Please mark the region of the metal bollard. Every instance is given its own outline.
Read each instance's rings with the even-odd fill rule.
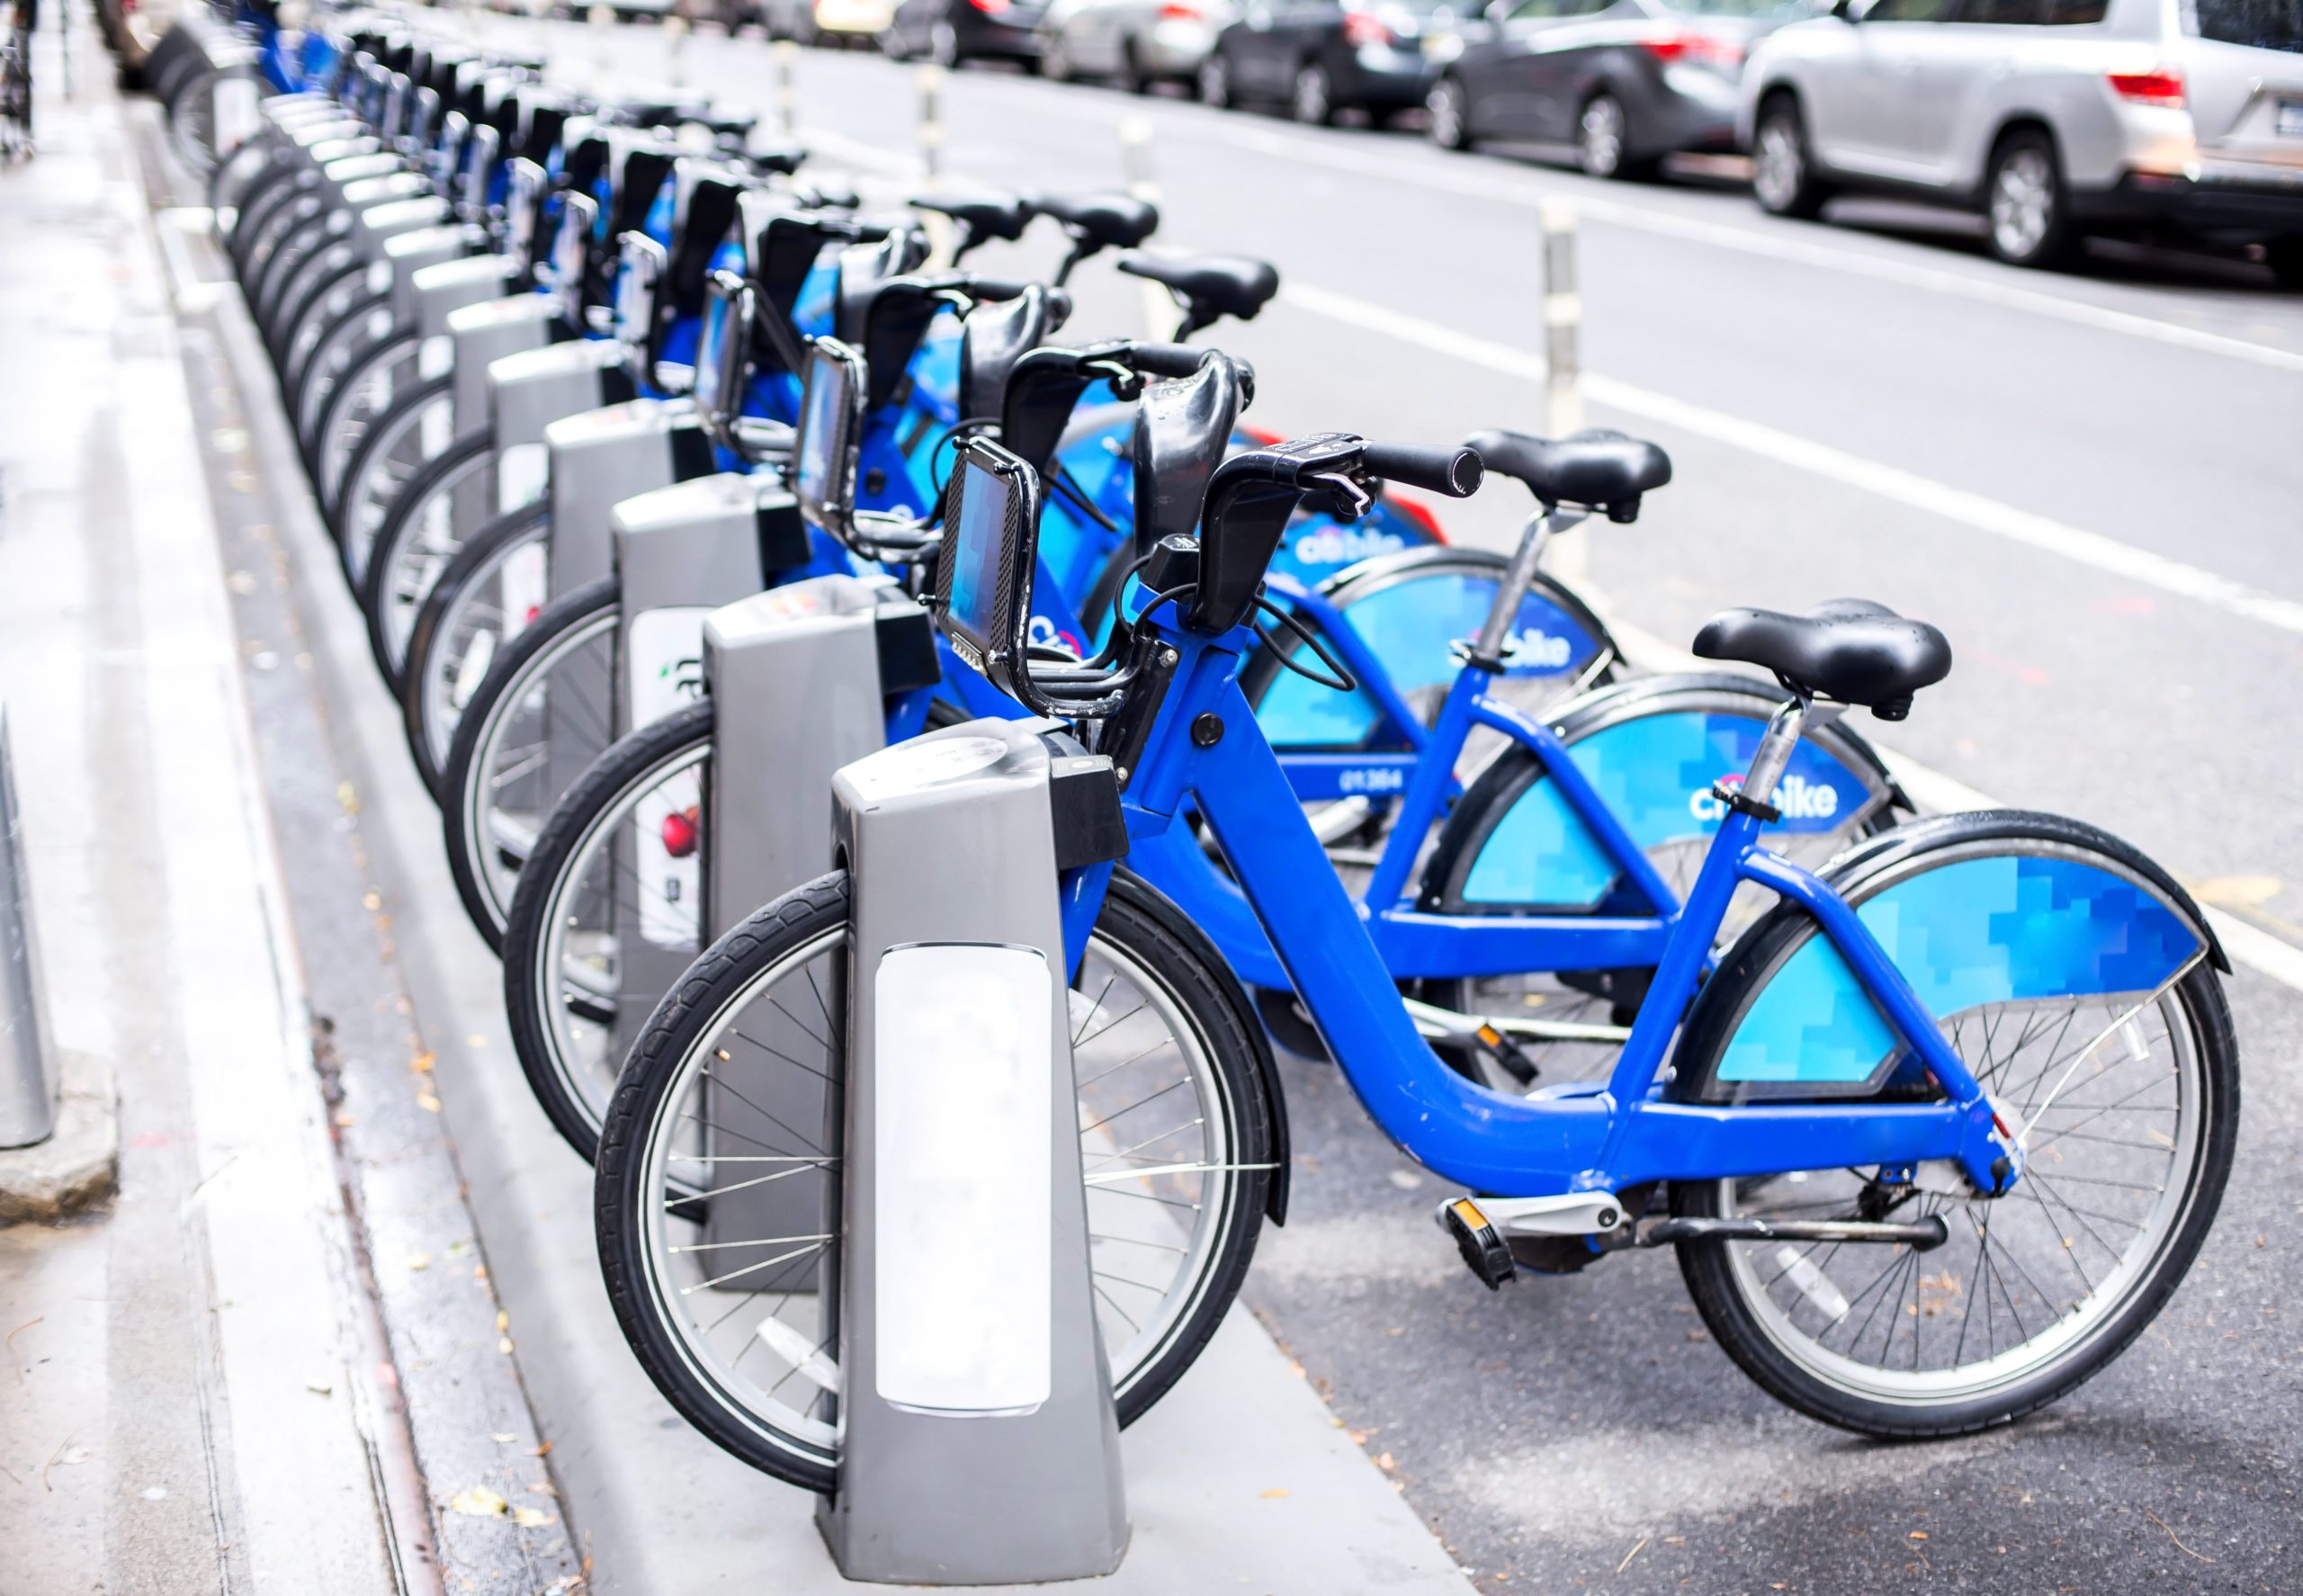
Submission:
[[[943,68],[932,64],[921,67],[919,76],[920,104],[917,138],[925,178],[932,182],[940,175],[943,130],[940,119],[940,96],[943,81]]]
[[[798,127],[796,75],[797,44],[790,39],[775,41],[774,48],[776,68],[778,112],[782,131],[788,137],[795,135]]]
[[[1538,211],[1542,233],[1543,309],[1546,345],[1545,433],[1552,438],[1562,437],[1581,430],[1584,425],[1581,381],[1582,305],[1577,285],[1577,214],[1572,200],[1546,198]],[[1564,532],[1554,538],[1548,561],[1554,574],[1570,581],[1585,575],[1587,557],[1586,535],[1580,527]]]
[[[21,821],[14,792],[5,707],[0,704],[0,1147],[21,1147],[46,1141],[54,1132],[59,1084],[54,1055],[46,1045],[39,1018],[39,966],[28,901],[28,885],[21,839]]]
[[[1152,153],[1153,125],[1150,118],[1139,115],[1125,118],[1118,128],[1123,176],[1129,195],[1156,206],[1160,195]],[[1164,286],[1143,279],[1138,283],[1145,323],[1145,336],[1155,341],[1172,337],[1179,319],[1174,299]]]

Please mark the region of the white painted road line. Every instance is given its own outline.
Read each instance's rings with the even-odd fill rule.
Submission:
[[[2303,633],[2303,603],[2268,594],[2195,566],[1774,428],[1605,376],[1586,372],[1582,385],[1591,401],[1731,446],[2164,592],[2294,633]],[[1283,287],[1281,300],[1304,310],[1517,378],[1540,381],[1544,363],[1529,353],[1315,286],[1296,282]]]

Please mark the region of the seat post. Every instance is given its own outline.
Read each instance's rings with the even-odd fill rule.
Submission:
[[[1546,505],[1528,522],[1518,548],[1499,583],[1496,596],[1472,651],[1470,664],[1491,674],[1501,674],[1506,666],[1512,630],[1521,602],[1539,571],[1545,545],[1553,533],[1571,529],[1586,518],[1586,512]]]
[[[1741,790],[1742,798],[1757,806],[1770,805],[1775,789],[1803,732],[1809,707],[1807,699],[1796,696],[1774,715],[1745,776]]]

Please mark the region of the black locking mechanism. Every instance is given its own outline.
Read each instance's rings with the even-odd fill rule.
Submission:
[[[1129,849],[1119,785],[1111,758],[1085,753],[1076,740],[1064,733],[1050,733],[1042,737],[1051,754],[1049,784],[1055,860],[1058,870],[1070,870],[1126,857]]]

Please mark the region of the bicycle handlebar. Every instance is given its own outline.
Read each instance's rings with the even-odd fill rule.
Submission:
[[[1361,450],[1360,461],[1367,473],[1376,478],[1452,498],[1465,498],[1479,489],[1485,471],[1480,454],[1467,447],[1431,447],[1370,443]]]

